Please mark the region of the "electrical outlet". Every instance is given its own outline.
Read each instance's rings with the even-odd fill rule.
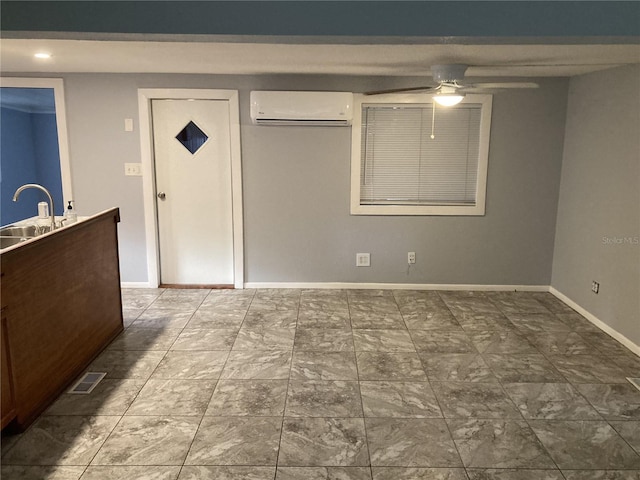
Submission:
[[[416,253],[414,252],[408,252],[408,264],[415,264],[416,262]]]
[[[125,176],[142,176],[141,165],[140,163],[125,163]]]
[[[356,256],[356,266],[359,267],[366,267],[370,266],[370,253],[357,253]]]
[[[599,283],[595,281],[592,281],[592,285],[591,289],[593,293],[598,294],[599,292]]]

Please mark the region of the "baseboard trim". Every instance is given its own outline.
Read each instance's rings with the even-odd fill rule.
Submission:
[[[625,336],[589,312],[563,293],[551,286],[549,288],[549,292],[569,306],[584,317],[601,330],[609,335],[631,350],[635,354],[640,356],[640,346],[636,344]]]
[[[420,290],[466,290],[489,291],[520,291],[543,292],[549,291],[549,285],[496,285],[474,284],[411,284],[389,283],[367,283],[345,282],[248,282],[244,284],[244,288],[261,288],[284,289],[288,288],[295,289],[376,289]]]
[[[121,282],[121,288],[153,288],[149,282]]]

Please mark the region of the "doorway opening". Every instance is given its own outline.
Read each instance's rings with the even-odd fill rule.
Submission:
[[[37,215],[35,207],[40,200],[45,200],[44,195],[34,189],[24,193],[25,200],[20,202],[11,202],[12,196],[18,187],[27,183],[41,184],[51,192],[54,202],[56,215],[63,215],[65,200],[72,200],[70,164],[68,150],[63,84],[62,79],[36,78],[1,78],[0,82],[1,130],[0,195],[0,224],[5,225]]]

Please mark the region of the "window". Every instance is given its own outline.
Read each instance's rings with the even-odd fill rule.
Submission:
[[[208,139],[207,135],[192,121],[190,121],[175,137],[191,154],[195,154],[206,142]]]
[[[362,96],[356,98],[354,111],[355,115],[352,134],[351,213],[369,215],[484,215],[492,95],[467,95],[463,102],[453,107],[436,106],[435,115],[431,95],[400,95],[385,95],[378,98]]]

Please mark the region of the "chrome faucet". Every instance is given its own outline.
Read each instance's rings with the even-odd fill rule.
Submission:
[[[55,230],[56,226],[55,221],[55,217],[54,202],[52,197],[49,191],[44,187],[38,184],[26,184],[19,187],[14,194],[13,199],[14,202],[17,202],[19,195],[25,190],[29,188],[33,188],[38,189],[42,191],[47,195],[49,201],[51,224],[51,231]]]

